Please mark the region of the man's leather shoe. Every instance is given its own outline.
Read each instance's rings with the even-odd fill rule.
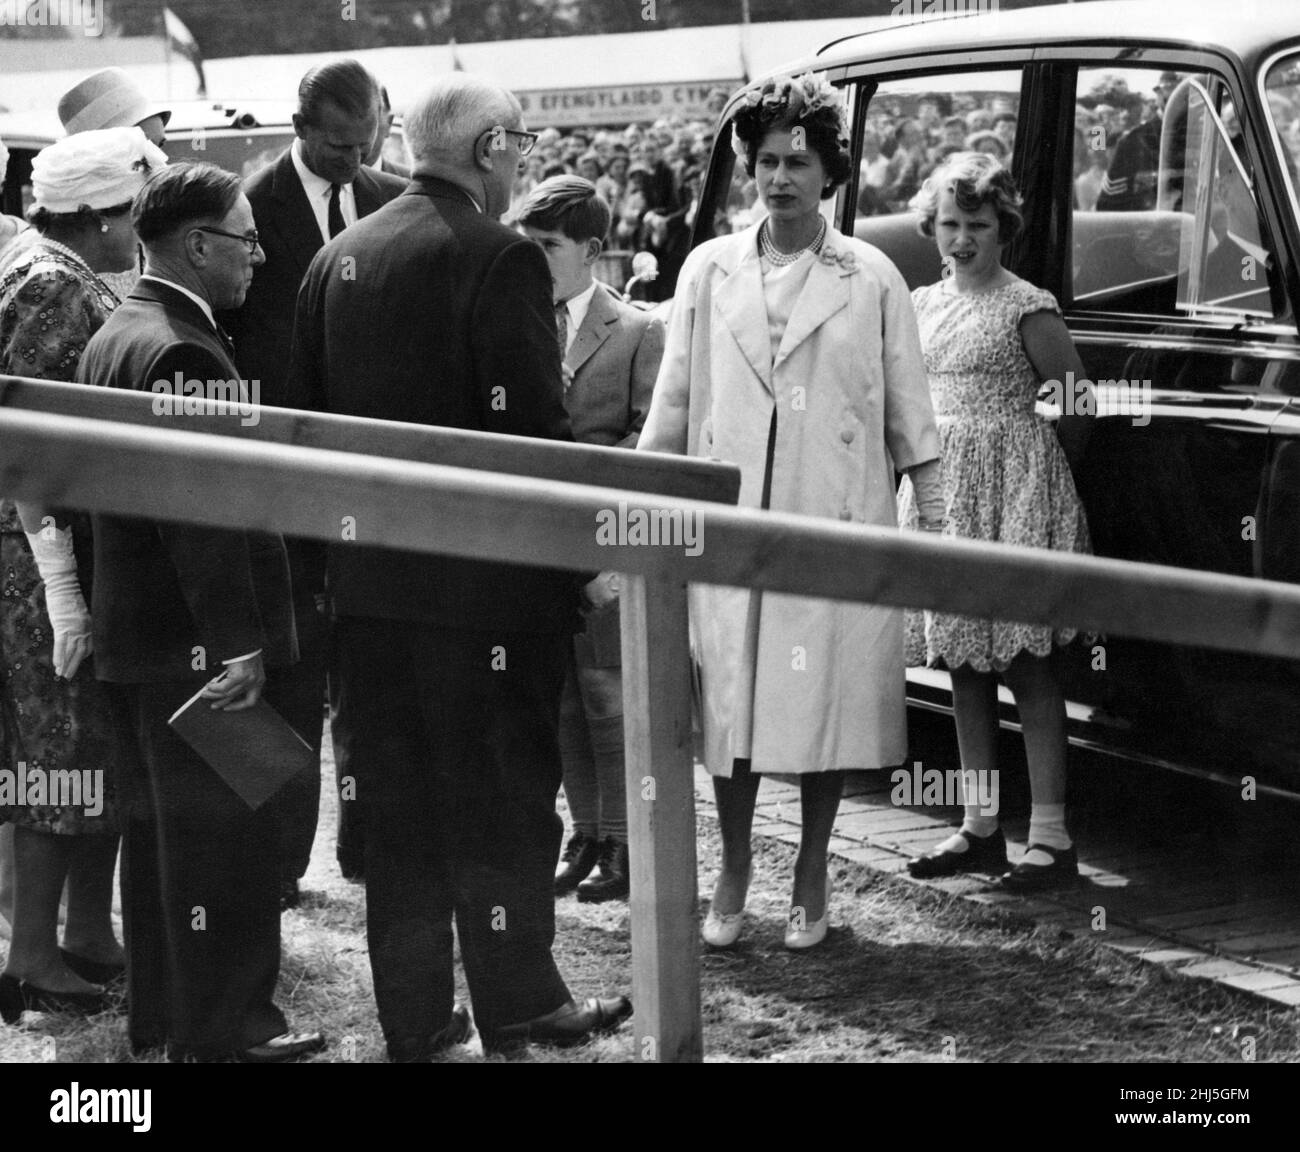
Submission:
[[[601,844],[601,852],[597,872],[576,886],[578,902],[596,903],[619,899],[627,900],[630,890],[630,876],[629,845],[608,837]]]
[[[631,1002],[627,997],[620,996],[612,999],[589,998],[580,1005],[571,1000],[554,1011],[524,1023],[502,1027],[489,1047],[494,1050],[507,1050],[530,1042],[563,1047],[569,1047],[584,1043],[602,1033],[612,1031],[631,1015],[633,1010]]]
[[[1079,879],[1076,849],[1072,846],[1066,849],[1054,849],[1041,844],[1033,844],[1027,849],[1027,853],[1038,851],[1050,855],[1052,863],[1046,864],[1027,863],[1023,860],[1001,878],[1001,886],[1010,891],[1023,893],[1048,890],[1077,884]]]
[[[555,896],[562,896],[573,890],[583,880],[587,877],[595,866],[600,855],[600,844],[596,839],[580,832],[575,832],[568,842],[555,875],[554,888]]]
[[[297,908],[300,904],[300,891],[297,879],[281,879],[280,884],[280,908],[282,912],[293,908]]]
[[[966,852],[937,851],[925,856],[914,858],[907,862],[907,870],[913,877],[924,879],[943,877],[965,872],[982,872],[1001,874],[1007,869],[1008,864],[1004,834],[1000,828],[988,837],[980,837],[964,832],[959,832],[969,846]]]
[[[326,1046],[325,1036],[321,1032],[301,1033],[290,1033],[286,1032],[261,1044],[241,1051],[236,1054],[238,1061],[245,1063],[274,1063],[285,1062],[320,1051]]]
[[[463,1004],[456,1003],[453,1008],[449,1023],[428,1042],[408,1041],[390,1041],[387,1046],[389,1061],[397,1063],[410,1063],[427,1062],[434,1056],[453,1046],[465,1043],[471,1036],[473,1029],[469,1009]]]

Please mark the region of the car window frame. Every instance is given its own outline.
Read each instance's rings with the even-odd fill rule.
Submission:
[[[1287,301],[1283,312],[1272,319],[1242,319],[1232,314],[1158,314],[1075,307],[1072,282],[1068,284],[1064,265],[1054,290],[1070,324],[1116,326],[1186,330],[1187,338],[1229,336],[1243,329],[1262,337],[1296,339],[1300,309],[1291,244],[1293,240],[1277,201],[1276,170],[1258,135],[1260,110],[1251,90],[1242,84],[1241,65],[1235,58],[1208,48],[1197,50],[1181,46],[1154,45],[1126,50],[1084,45],[1055,45],[1036,49],[1035,58],[1042,63],[1058,65],[1060,82],[1065,86],[1059,94],[1062,105],[1073,109],[1078,99],[1078,69],[1112,67],[1119,69],[1145,68],[1212,73],[1223,81],[1242,121],[1243,138],[1251,168],[1257,208],[1277,263],[1277,275]],[[1050,237],[1052,248],[1066,254],[1073,251],[1072,165],[1058,165],[1052,193],[1064,234]]]

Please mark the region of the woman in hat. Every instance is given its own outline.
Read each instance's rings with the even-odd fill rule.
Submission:
[[[0,703],[5,741],[0,766],[7,784],[0,819],[13,824],[16,883],[10,950],[0,985],[0,1014],[10,1023],[26,1008],[94,1011],[105,1005],[103,982],[122,970],[123,954],[113,932],[109,910],[118,835],[113,800],[115,750],[107,704],[90,664],[90,536],[86,514],[0,500]],[[136,126],[82,132],[59,141],[35,156],[32,175],[34,201],[29,217],[40,237],[0,278],[0,372],[70,382],[88,341],[119,302],[101,276],[129,267],[137,251],[129,206],[151,170],[166,164],[166,157]],[[66,880],[69,898],[62,950],[57,944],[58,905]]]
[[[895,526],[894,469],[915,476],[926,530],[942,528],[938,438],[910,296],[900,273],[878,249],[837,232],[821,209],[852,173],[845,112],[838,92],[810,73],[751,88],[733,123],[733,147],[756,184],[766,217],[743,232],[715,238],[693,249],[680,272],[660,373],[638,448],[732,462],[741,468],[740,505],[878,526]],[[710,947],[731,947],[739,939],[751,872],[751,829],[761,774],[798,774],[802,822],[785,943],[793,951],[815,947],[826,938],[831,911],[828,847],[846,770],[894,766],[906,757],[903,613],[896,609],[696,583],[691,589],[692,640],[700,674],[705,763],[715,782],[723,864],[702,934]]]

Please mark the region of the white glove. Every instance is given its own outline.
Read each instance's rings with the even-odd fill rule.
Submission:
[[[57,528],[50,526],[37,533],[26,534],[41,577],[45,584],[47,610],[54,634],[53,656],[56,675],[72,680],[82,661],[92,652],[92,623],[78,583],[71,527]]]

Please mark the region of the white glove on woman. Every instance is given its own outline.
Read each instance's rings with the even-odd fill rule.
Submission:
[[[50,526],[37,533],[26,534],[41,577],[45,584],[47,610],[54,634],[53,655],[56,675],[72,680],[82,661],[92,652],[92,622],[78,583],[71,526],[60,528]]]

